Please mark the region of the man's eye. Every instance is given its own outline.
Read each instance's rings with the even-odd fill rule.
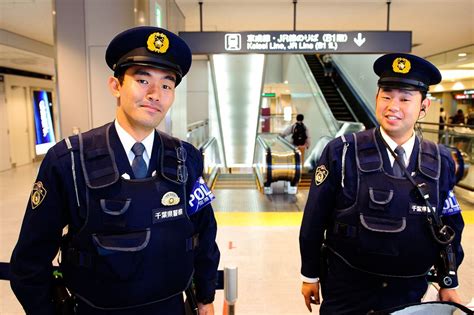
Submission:
[[[143,79],[138,79],[137,82],[141,84],[148,84],[148,81]]]
[[[170,90],[174,89],[173,88],[171,85],[163,84],[163,89]]]

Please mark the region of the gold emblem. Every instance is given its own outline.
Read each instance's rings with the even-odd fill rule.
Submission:
[[[393,63],[392,66],[393,71],[397,73],[401,73],[405,74],[409,72],[411,68],[411,64],[409,60],[408,59],[399,57],[400,58],[396,58]]]
[[[180,198],[178,196],[175,192],[169,191],[171,192],[168,192],[163,196],[161,201],[164,206],[171,206],[176,205],[180,202]]]
[[[318,186],[324,182],[327,177],[329,173],[330,172],[326,169],[325,165],[322,165],[317,167],[315,175],[315,182]]]
[[[164,34],[159,32],[156,32],[149,35],[147,42],[147,49],[153,52],[160,53],[164,53],[168,50],[169,46],[169,41],[168,37]]]
[[[36,208],[41,204],[45,197],[47,193],[46,189],[44,187],[42,182],[40,181],[39,181],[34,184],[33,189],[31,195],[31,203],[32,209]]]

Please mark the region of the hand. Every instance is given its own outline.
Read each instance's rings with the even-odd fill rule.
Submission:
[[[439,297],[441,301],[452,302],[459,303],[457,304],[462,304],[462,302],[458,294],[456,289],[442,288],[440,288],[439,291]]]
[[[305,301],[305,303],[309,311],[312,312],[311,304],[320,304],[319,289],[319,282],[317,283],[311,283],[303,282],[301,292],[303,294]]]
[[[198,309],[199,315],[214,315],[214,310],[213,303],[206,304],[198,303]]]

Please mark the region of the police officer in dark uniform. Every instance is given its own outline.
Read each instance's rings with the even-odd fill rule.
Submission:
[[[200,154],[192,145],[155,130],[173,103],[176,87],[189,70],[191,63],[191,51],[183,40],[165,29],[144,26],[127,30],[117,35],[108,46],[105,60],[114,73],[108,80],[110,91],[117,100],[116,121],[82,134],[66,138],[49,150],[41,166],[29,200],[18,241],[11,258],[12,288],[27,314],[54,314],[52,270],[52,261],[60,248],[60,267],[65,285],[73,296],[75,314],[184,314],[183,291],[193,283],[200,314],[214,314],[213,303],[218,264],[220,255],[216,243],[216,222],[210,202],[213,196],[202,180],[203,163]]]
[[[431,103],[426,96],[429,86],[441,82],[441,75],[438,69],[426,60],[410,54],[394,53],[379,57],[374,64],[374,71],[379,77],[376,101],[376,115],[380,127],[335,139],[327,145],[318,164],[305,209],[300,233],[301,271],[303,283],[302,290],[307,307],[311,312],[311,303],[319,304],[319,288],[322,295],[321,314],[362,314],[420,301],[428,287],[427,276],[432,266],[436,266],[440,300],[460,303],[456,288],[458,284],[456,275],[457,269],[463,258],[461,235],[464,225],[459,206],[452,191],[455,184],[455,165],[447,148],[422,139],[413,131],[417,120],[425,115]]]

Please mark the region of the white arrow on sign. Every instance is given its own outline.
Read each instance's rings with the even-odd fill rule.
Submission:
[[[366,39],[364,38],[363,38],[361,33],[358,33],[358,37],[354,38],[354,42],[360,47],[365,43]]]

